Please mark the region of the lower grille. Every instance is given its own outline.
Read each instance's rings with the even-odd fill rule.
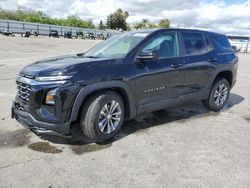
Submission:
[[[17,82],[17,93],[18,95],[22,100],[29,101],[30,93],[31,88],[30,87],[28,84],[22,83],[17,81],[16,84]]]

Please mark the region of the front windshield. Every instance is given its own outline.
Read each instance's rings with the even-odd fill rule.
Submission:
[[[147,33],[143,33],[137,32],[139,33],[131,33],[123,34],[116,36],[113,37],[103,42],[91,49],[83,55],[85,56],[83,57],[98,58],[122,58],[124,57],[134,48],[149,34]]]

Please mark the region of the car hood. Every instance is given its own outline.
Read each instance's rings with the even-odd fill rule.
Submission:
[[[41,60],[34,63],[25,67],[20,73],[24,75],[26,75],[30,77],[45,76],[49,76],[66,75],[68,76],[72,75],[80,69],[84,68],[88,68],[87,66],[92,66],[93,62],[99,62],[105,59],[85,58],[80,55],[76,54],[74,55],[61,56],[57,57],[51,58]],[[87,65],[85,66],[83,65],[83,64]]]

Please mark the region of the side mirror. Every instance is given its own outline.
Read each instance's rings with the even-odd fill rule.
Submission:
[[[158,54],[154,52],[150,51],[146,52],[143,52],[136,57],[136,60],[139,61],[143,61],[154,60],[158,58]]]

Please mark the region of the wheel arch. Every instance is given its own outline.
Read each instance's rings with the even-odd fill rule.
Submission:
[[[216,76],[214,80],[214,81],[219,77],[223,77],[224,78],[229,82],[230,86],[231,87],[233,83],[233,75],[232,71],[228,70],[224,70],[224,71],[219,72]]]
[[[106,82],[97,83],[86,86],[81,89],[76,98],[73,105],[71,113],[71,119],[70,117],[71,122],[78,120],[79,114],[86,100],[91,96],[99,92],[112,91],[114,91],[121,95],[123,99],[125,107],[125,115],[126,119],[130,119],[136,115],[136,110],[131,92],[128,86],[124,82],[120,81],[104,81]]]

